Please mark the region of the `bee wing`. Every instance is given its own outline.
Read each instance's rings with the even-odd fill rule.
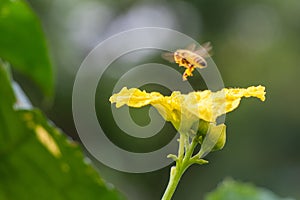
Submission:
[[[205,58],[205,57],[209,57],[211,56],[211,52],[210,52],[212,49],[211,43],[209,42],[207,42],[203,44],[200,48],[193,52],[195,53]]]
[[[161,54],[162,58],[170,62],[175,62],[174,57],[174,53],[172,52],[166,52]]]
[[[189,45],[184,49],[191,51],[195,51],[196,47],[196,44],[193,43]]]

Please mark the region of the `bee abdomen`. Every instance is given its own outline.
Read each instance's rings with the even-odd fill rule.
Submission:
[[[206,66],[207,65],[204,59],[200,57],[196,57],[198,58],[195,58],[195,62],[200,65],[202,66]]]

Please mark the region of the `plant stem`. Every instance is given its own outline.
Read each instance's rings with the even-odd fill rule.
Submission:
[[[172,197],[175,191],[181,177],[182,173],[178,164],[177,163],[175,168],[174,165],[171,169],[170,174],[170,179],[168,185],[164,194],[162,198],[162,200],[171,200]]]
[[[168,185],[162,198],[162,200],[171,200],[172,197],[176,189],[181,177],[188,167],[192,164],[191,161],[191,157],[195,148],[197,144],[197,140],[195,139],[192,140],[192,143],[186,142],[187,138],[188,139],[186,135],[180,134],[179,145],[178,158],[176,161],[176,166],[172,166],[170,173],[170,177]],[[185,145],[186,152],[182,152],[184,151],[184,147]]]

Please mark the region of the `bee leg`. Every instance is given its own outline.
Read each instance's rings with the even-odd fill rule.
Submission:
[[[182,77],[182,80],[185,81],[186,81],[188,76],[185,72]]]
[[[192,72],[194,71],[194,66],[192,65],[185,70],[185,74],[188,76],[193,76]]]
[[[193,65],[189,68],[190,77],[191,76],[193,76],[193,72],[195,68]]]

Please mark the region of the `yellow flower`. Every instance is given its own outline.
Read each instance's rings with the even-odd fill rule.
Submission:
[[[220,116],[233,110],[238,107],[239,104],[242,97],[256,97],[263,101],[265,100],[265,87],[261,86],[253,86],[245,89],[239,88],[235,88],[229,89],[225,88],[217,92],[213,92],[209,90],[193,92],[186,94],[182,94],[178,91],[172,92],[171,96],[164,96],[157,92],[148,93],[135,88],[127,89],[125,86],[118,94],[113,94],[110,98],[110,103],[116,103],[116,108],[126,105],[137,108],[148,105],[154,106],[166,121],[170,121],[179,132],[184,132],[190,129],[196,121],[203,120],[207,122],[215,123],[218,116]]]

